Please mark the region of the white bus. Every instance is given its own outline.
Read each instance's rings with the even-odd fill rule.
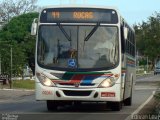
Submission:
[[[37,36],[35,61],[36,61],[35,69],[36,75],[36,100],[46,100],[48,110],[56,110],[58,106],[63,105],[68,103],[79,104],[79,105],[83,102],[105,102],[107,106],[109,105],[112,110],[119,111],[122,107],[122,103],[125,105],[131,105],[132,99],[132,90],[134,82],[136,78],[135,71],[135,47],[134,30],[129,27],[128,25],[120,15],[116,9],[112,7],[84,6],[77,5],[75,6],[57,6],[47,7],[42,10],[37,20],[35,19],[32,25],[31,34]]]

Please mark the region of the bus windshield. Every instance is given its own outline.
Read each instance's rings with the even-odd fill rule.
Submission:
[[[38,48],[37,53],[38,54],[37,59],[38,64],[46,68],[55,69],[74,70],[83,69],[102,69],[111,68],[115,67],[118,63],[119,54],[118,35],[118,28],[114,26],[82,26],[76,25],[72,26],[72,25],[68,26],[64,25],[63,26],[55,25],[41,25],[39,28],[38,44]]]

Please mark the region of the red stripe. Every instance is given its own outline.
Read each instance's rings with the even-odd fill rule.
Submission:
[[[81,81],[82,79],[83,81],[84,76],[87,76],[85,75],[74,75],[69,82],[70,83],[80,83]]]
[[[126,70],[122,70],[122,73],[126,73]]]

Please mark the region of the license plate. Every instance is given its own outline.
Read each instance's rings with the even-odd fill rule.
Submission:
[[[113,92],[101,92],[101,97],[115,97],[115,93]]]

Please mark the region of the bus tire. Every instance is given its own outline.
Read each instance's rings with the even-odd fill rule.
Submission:
[[[122,108],[122,102],[109,102],[110,105],[109,105],[112,111],[120,111]]]
[[[53,111],[57,110],[58,106],[58,103],[55,101],[49,100],[45,101],[47,102],[47,107],[48,111]]]
[[[127,106],[131,106],[132,104],[132,97],[130,97],[124,100],[124,105]]]

